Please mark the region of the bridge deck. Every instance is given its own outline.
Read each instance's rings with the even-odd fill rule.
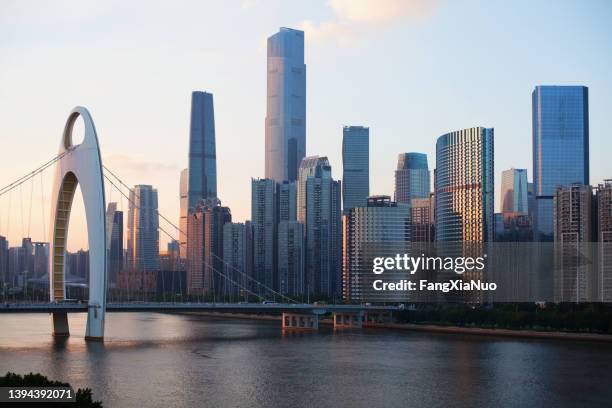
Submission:
[[[321,314],[332,312],[365,312],[369,311],[376,312],[388,312],[400,310],[397,306],[387,306],[337,305],[286,304],[280,303],[267,304],[245,303],[172,303],[162,302],[156,303],[134,302],[132,303],[109,303],[106,308],[107,312],[141,312],[145,311],[156,312],[189,311],[210,311],[230,313],[271,313],[294,312]],[[75,303],[8,303],[0,305],[0,313],[49,313],[58,312],[75,313],[86,312],[88,307],[86,303],[79,304]]]

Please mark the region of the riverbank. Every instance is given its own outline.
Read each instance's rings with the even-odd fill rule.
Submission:
[[[525,330],[499,329],[468,327],[454,326],[445,326],[430,324],[390,323],[370,323],[366,328],[437,333],[465,335],[485,336],[494,337],[506,337],[530,339],[547,339],[612,343],[612,335],[604,334],[543,331]],[[282,316],[270,315],[235,314],[208,312],[192,312],[188,314],[195,314],[203,316],[255,320],[276,321],[280,321]],[[333,326],[332,319],[319,319],[319,325]]]

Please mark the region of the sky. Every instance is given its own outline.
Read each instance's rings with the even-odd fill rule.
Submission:
[[[399,152],[427,152],[430,170],[435,167],[435,142],[441,134],[475,125],[495,128],[495,184],[497,208],[501,170],[526,167],[531,181],[531,93],[535,85],[584,85],[589,87],[591,185],[612,177],[612,1],[495,1],[337,0],[287,1],[273,0],[215,1],[0,1],[0,187],[10,183],[57,154],[65,121],[72,108],[79,105],[89,108],[98,132],[103,163],[130,185],[151,184],[158,189],[160,213],[176,221],[179,216],[179,173],[187,166],[191,91],[204,90],[214,93],[217,154],[218,192],[223,204],[230,207],[234,221],[250,219],[250,179],[264,176],[264,126],[266,93],[266,39],[282,26],[304,29],[307,72],[307,155],[324,155],[330,158],[334,178],[341,178],[342,125],[361,125],[370,127],[370,194],[393,194],[394,172]],[[36,241],[48,241],[52,172],[48,171],[0,199],[0,235],[8,236],[11,245],[19,245],[22,236],[30,235]],[[82,200],[76,196],[70,225],[68,249],[88,248]],[[107,188],[106,201],[118,201],[120,193]],[[161,249],[169,239],[160,233]],[[127,201],[117,204],[127,212]]]

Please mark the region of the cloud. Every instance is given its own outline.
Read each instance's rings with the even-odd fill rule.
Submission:
[[[328,4],[334,11],[338,18],[357,23],[374,24],[384,24],[409,18],[420,18],[429,16],[434,5],[434,1],[416,0],[330,0]]]
[[[335,15],[332,19],[316,23],[310,20],[303,21],[296,26],[305,31],[309,41],[334,41],[343,46],[349,46],[356,42],[359,37],[365,34],[370,34],[377,29],[386,28],[399,23],[410,20],[417,20],[429,17],[433,11],[436,1],[414,0],[329,0],[328,5]]]
[[[163,173],[171,172],[176,173],[178,178],[179,167],[174,164],[170,164],[159,162],[142,160],[136,159],[130,156],[119,154],[112,154],[103,158],[103,162],[112,172],[123,180],[127,184],[140,182],[136,180],[125,179],[124,177],[139,177],[141,183],[143,179],[151,182],[156,180],[154,176]]]

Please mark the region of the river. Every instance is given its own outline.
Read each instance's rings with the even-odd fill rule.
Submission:
[[[280,322],[151,313],[108,313],[105,343],[84,342],[85,314],[70,314],[71,337],[67,339],[52,339],[50,317],[43,314],[0,314],[0,372],[39,372],[53,379],[69,382],[75,387],[90,387],[106,407],[457,407],[590,407],[612,406],[612,345],[595,343],[545,340],[529,340],[377,330],[335,332],[323,326],[317,333],[281,334]]]

